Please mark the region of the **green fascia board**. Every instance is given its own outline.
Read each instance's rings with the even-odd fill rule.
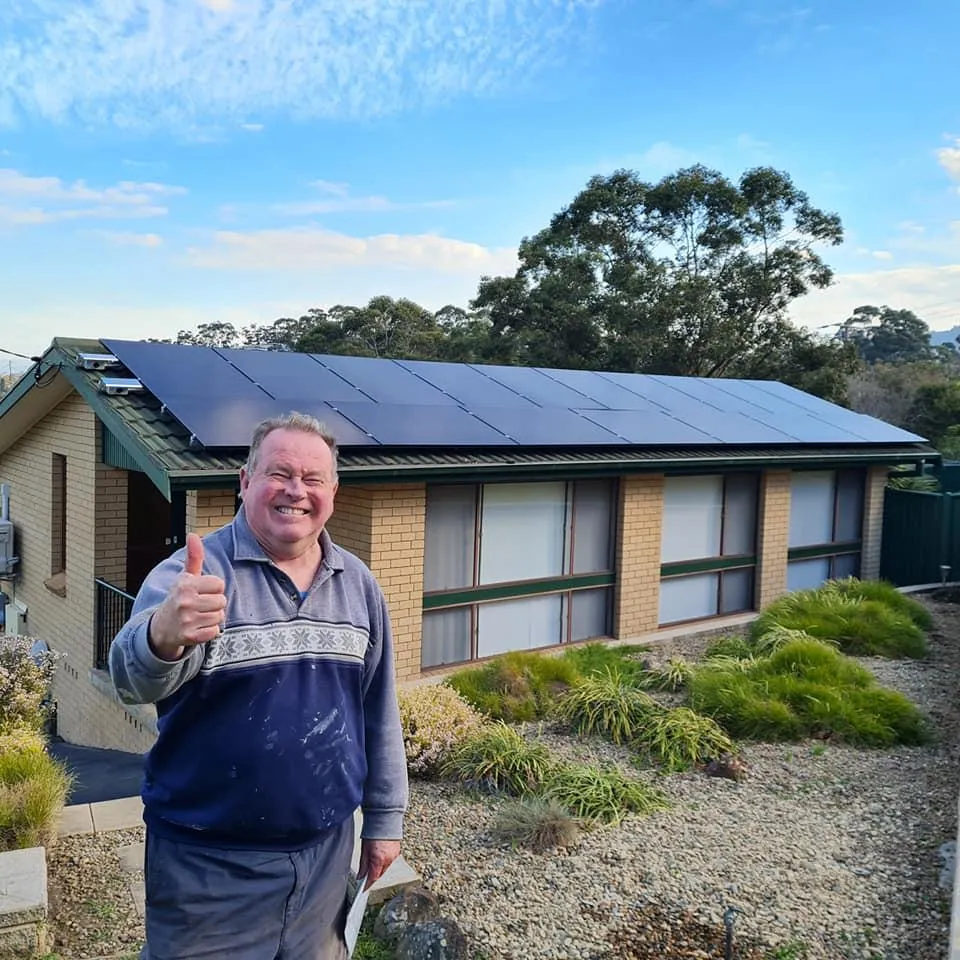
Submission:
[[[129,426],[109,405],[102,400],[97,390],[93,388],[87,379],[78,375],[70,358],[56,351],[61,361],[61,371],[91,408],[95,414],[110,431],[118,443],[125,449],[132,459],[150,479],[168,501],[171,499],[171,489],[168,474],[143,447],[136,435]]]
[[[0,399],[0,418],[4,415],[29,392],[35,387],[34,373],[38,365],[33,363],[14,385],[12,389]],[[41,359],[42,363],[48,362],[46,353]]]
[[[791,548],[788,551],[788,562],[811,559],[822,559],[840,555],[860,553],[862,549],[862,541],[845,541],[847,542]]]
[[[423,601],[423,610],[429,610],[468,605],[489,601],[510,599],[563,592],[570,590],[614,586],[616,577],[613,572],[608,573],[573,575],[572,576],[507,584],[483,586],[425,594]]]
[[[666,578],[684,576],[695,574],[718,572],[726,570],[748,568],[756,565],[757,559],[755,555],[714,558],[701,560],[674,562],[661,565],[660,572],[661,578]]]

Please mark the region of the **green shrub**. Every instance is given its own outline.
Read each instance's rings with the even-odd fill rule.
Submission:
[[[885,581],[864,581],[852,577],[828,581],[824,586],[825,590],[837,592],[845,596],[866,600],[879,601],[894,611],[907,615],[923,632],[929,632],[933,626],[933,619],[931,613],[922,603],[898,590],[893,584]]]
[[[680,770],[734,752],[734,744],[728,735],[716,721],[685,707],[679,707],[651,713],[644,721],[635,745],[665,765],[668,770]]]
[[[456,745],[441,766],[441,775],[461,782],[469,788],[500,792],[521,797],[539,792],[543,785],[554,762],[547,748],[541,743],[527,741],[517,730],[499,720],[488,724]]]
[[[650,697],[608,666],[603,673],[588,676],[566,693],[558,702],[556,711],[558,716],[580,734],[601,734],[617,744],[626,742],[636,735],[647,715],[658,707]]]
[[[56,839],[59,817],[70,788],[71,778],[64,768],[46,753],[43,739],[37,732],[24,728],[0,735],[0,851],[38,846],[50,846]]]
[[[49,690],[57,657],[53,652],[47,652],[35,657],[31,656],[31,648],[36,641],[32,638],[0,636],[0,733],[24,727],[41,731],[46,719],[45,699]]]
[[[786,644],[769,657],[756,660],[745,669],[732,669],[714,661],[706,661],[696,669],[688,687],[691,708],[712,717],[735,737],[767,741],[796,740],[808,736],[834,735],[840,740],[864,746],[923,743],[931,736],[928,721],[905,696],[878,686],[870,672],[829,645],[807,639]]]
[[[614,646],[601,642],[591,642],[575,647],[571,647],[563,653],[562,658],[573,665],[579,675],[585,677],[602,674],[610,670],[618,673],[628,681],[638,680],[645,672],[644,666],[638,654],[648,651],[649,647],[645,645],[622,645]]]
[[[551,713],[556,697],[575,683],[580,678],[574,663],[561,656],[554,656],[519,651],[498,657],[481,666],[457,671],[446,682],[480,712],[494,719],[510,722],[522,722],[543,718]]]
[[[552,799],[532,798],[506,804],[499,812],[493,828],[494,836],[515,845],[525,846],[537,852],[543,852],[559,847],[571,846],[579,839],[580,829],[576,821],[561,804]]]
[[[560,804],[575,816],[587,822],[619,823],[627,813],[645,814],[666,807],[666,800],[662,793],[639,779],[626,777],[617,767],[602,767],[584,764],[566,764],[553,767],[542,796]]]
[[[738,636],[726,636],[718,639],[708,646],[704,654],[704,659],[725,658],[751,660],[754,655],[754,648],[745,638]]]
[[[763,611],[751,626],[750,635],[755,645],[762,644],[765,634],[783,628],[802,631],[812,637],[837,644],[842,651],[853,655],[895,657],[922,657],[927,650],[924,633],[909,615],[890,607],[884,601],[859,597],[830,588],[820,588],[809,591],[799,591],[780,598]]]
[[[650,688],[674,692],[679,690],[687,684],[692,671],[692,664],[683,657],[670,657],[665,666],[646,675],[642,680],[643,685]]]
[[[431,684],[398,690],[398,700],[408,769],[411,775],[428,778],[437,774],[443,761],[457,744],[481,728],[483,720],[473,707],[449,686]]]

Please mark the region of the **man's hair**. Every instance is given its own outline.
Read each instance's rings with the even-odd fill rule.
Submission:
[[[332,478],[336,482],[338,474],[338,452],[336,439],[330,430],[319,420],[312,416],[294,411],[280,416],[264,419],[254,428],[246,464],[246,470],[251,473],[255,470],[260,448],[265,438],[274,431],[280,429],[294,430],[318,436],[325,442],[331,451],[333,465]]]

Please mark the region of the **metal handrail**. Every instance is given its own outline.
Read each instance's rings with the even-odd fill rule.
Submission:
[[[110,646],[113,639],[130,616],[135,598],[118,587],[102,579],[95,578],[95,669],[106,670]]]

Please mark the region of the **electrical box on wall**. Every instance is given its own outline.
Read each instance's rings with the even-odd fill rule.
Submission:
[[[15,553],[15,532],[13,523],[8,519],[0,519],[0,576],[8,576],[14,573],[18,559]]]

